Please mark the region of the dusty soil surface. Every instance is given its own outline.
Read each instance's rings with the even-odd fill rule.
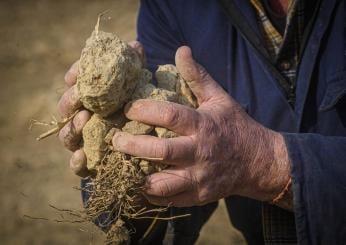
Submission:
[[[1,244],[101,244],[102,237],[94,226],[79,224],[62,224],[51,221],[27,219],[24,215],[47,218],[51,220],[61,218],[57,212],[50,208],[49,204],[62,208],[81,209],[80,193],[72,188],[79,185],[79,179],[69,170],[68,161],[70,154],[62,148],[55,136],[41,142],[36,142],[34,137],[45,129],[28,130],[30,118],[51,120],[49,113],[55,114],[57,100],[65,89],[63,81],[64,74],[72,62],[79,58],[80,52],[95,25],[97,14],[108,9],[112,11],[108,14],[114,18],[102,24],[104,30],[113,31],[126,40],[135,39],[135,25],[138,0],[62,0],[58,1],[48,0],[5,0],[0,2],[0,72],[1,76],[0,105],[0,139],[2,143],[0,150],[1,169],[0,174],[0,221],[0,230]],[[198,244],[243,244],[242,236],[230,226],[223,204],[203,229]]]

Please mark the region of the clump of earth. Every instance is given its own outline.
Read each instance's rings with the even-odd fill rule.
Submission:
[[[107,214],[106,220],[108,228],[106,237],[107,243],[118,244],[127,244],[130,238],[130,233],[125,225],[125,221],[137,218],[150,211],[138,204],[146,176],[152,173],[162,170],[162,166],[147,159],[131,156],[114,150],[111,146],[111,139],[114,134],[121,131],[136,135],[151,135],[163,138],[177,137],[177,134],[167,129],[153,125],[147,125],[140,122],[128,120],[123,113],[124,107],[127,103],[138,99],[149,99],[177,103],[192,107],[197,107],[197,102],[187,83],[182,78],[174,65],[163,65],[158,68],[155,74],[157,86],[153,85],[152,73],[142,66],[141,60],[136,51],[112,33],[108,33],[98,30],[98,23],[81,53],[79,71],[77,79],[77,88],[84,107],[94,113],[83,129],[83,146],[87,159],[87,168],[95,173],[90,184],[91,188],[90,196],[85,208],[85,213],[88,220],[94,221],[102,214]]]

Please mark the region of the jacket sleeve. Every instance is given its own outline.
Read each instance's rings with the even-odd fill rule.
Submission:
[[[294,201],[297,233],[299,244],[343,244],[346,240],[346,137],[329,137],[316,134],[284,134],[286,143],[292,165],[292,170]]]
[[[179,22],[177,20],[171,5],[172,1],[162,0],[141,0],[137,24],[137,35],[138,41],[140,41],[145,49],[148,69],[154,72],[157,68],[158,65],[167,64],[174,64],[175,51],[184,44],[182,33],[179,26]]]

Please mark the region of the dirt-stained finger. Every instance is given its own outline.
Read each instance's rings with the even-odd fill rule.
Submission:
[[[190,165],[194,162],[195,152],[195,145],[192,138],[187,136],[183,136],[174,138],[165,139],[147,135],[137,135],[135,136],[128,133],[123,132],[119,132],[114,135],[112,141],[114,149],[135,156],[144,158],[157,159],[157,161],[172,165]]]
[[[134,41],[129,41],[128,44],[130,46],[135,49],[135,50],[139,56],[141,60],[143,68],[144,67],[146,67],[146,58],[145,51],[142,45],[139,41],[133,40]]]
[[[198,205],[202,205],[199,202],[195,192],[191,191],[187,191],[187,192],[180,193],[176,195],[167,197],[160,197],[144,194],[145,198],[152,204],[159,206],[163,206],[182,207],[189,207]]]
[[[91,173],[87,168],[87,159],[85,154],[82,148],[77,150],[73,153],[73,154],[70,160],[70,169],[77,175],[81,177],[86,177],[91,175]]]
[[[177,50],[175,58],[175,62],[178,70],[181,75],[187,82],[191,90],[196,97],[200,106],[205,102],[206,102],[213,98],[224,98],[229,96],[225,91],[209,74],[206,69],[197,63],[193,58],[191,48],[186,46],[182,46]]]
[[[187,169],[168,169],[161,172],[155,173],[149,176],[148,176],[145,187],[145,193],[148,195],[160,197],[167,197],[176,195],[183,192],[193,190],[194,186],[193,180]]]
[[[70,87],[73,86],[76,82],[79,70],[79,60],[72,64],[72,65],[68,71],[66,73],[64,78],[65,82],[69,88]]]
[[[74,151],[78,149],[79,148],[82,137],[82,130],[85,125],[90,118],[91,117],[91,113],[89,111],[83,110],[79,112],[78,112],[72,121],[71,121],[62,128],[59,133],[59,138],[63,145],[68,149],[72,151]]]
[[[73,114],[76,110],[82,107],[82,102],[80,101],[80,97],[76,85],[74,85],[66,91],[65,92],[60,99],[58,103],[58,110],[62,118],[63,117],[68,117],[68,116]]]
[[[192,135],[199,131],[199,126],[200,116],[198,112],[192,108],[182,105],[165,101],[156,101],[148,99],[141,99],[128,103],[125,108],[125,113],[128,118],[132,120],[139,121],[147,124],[152,125],[163,127],[171,130],[181,135]]]

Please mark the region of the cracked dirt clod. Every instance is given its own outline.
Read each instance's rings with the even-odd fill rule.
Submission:
[[[108,149],[108,146],[105,140],[107,134],[111,128],[116,128],[120,129],[126,122],[125,116],[121,113],[116,113],[113,117],[109,117],[106,119],[102,118],[99,114],[94,114],[84,127],[82,132],[83,136],[83,148],[87,158],[87,168],[90,170],[95,170],[96,166],[100,164],[106,153]]]
[[[79,68],[79,74],[77,78],[77,86],[83,105],[89,110],[105,117],[118,110],[129,100],[136,86],[136,82],[141,74],[142,66],[140,58],[132,48],[113,34],[95,30],[87,41],[85,46],[81,54]]]

